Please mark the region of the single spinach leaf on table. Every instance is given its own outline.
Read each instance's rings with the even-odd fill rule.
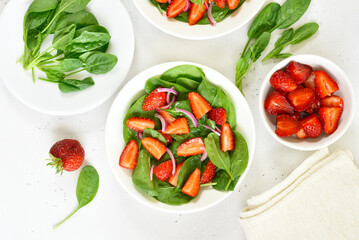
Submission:
[[[90,73],[96,75],[100,74],[104,74],[112,70],[116,65],[118,61],[118,58],[114,55],[106,53],[95,53],[90,56],[85,60],[85,64],[84,69]]]
[[[196,66],[187,64],[183,64],[185,65],[180,65],[172,68],[164,72],[160,77],[163,81],[164,80],[175,83],[178,78],[188,78],[195,81],[200,82],[202,81],[205,76],[205,75],[202,69]]]
[[[278,16],[277,16],[275,29],[285,29],[289,27],[300,19],[304,14],[307,10],[310,4],[311,0],[286,0],[278,12]]]
[[[58,86],[60,91],[64,93],[76,92],[87,89],[95,84],[92,78],[90,77],[88,77],[82,80],[70,79],[64,79],[60,81]]]
[[[250,49],[252,53],[251,57],[253,62],[257,61],[261,55],[261,53],[265,50],[269,43],[271,36],[272,35],[268,32],[263,32],[265,33],[262,33],[255,43],[250,46]]]
[[[275,48],[268,54],[262,60],[262,62],[266,61],[268,59],[272,58],[280,53],[289,41],[292,39],[294,31],[292,28],[290,28],[282,33],[281,37],[279,37],[275,44]]]
[[[143,137],[149,137],[157,139],[165,145],[167,145],[167,141],[166,140],[163,136],[163,135],[158,132],[159,131],[152,129],[148,128],[143,131]]]
[[[91,13],[87,11],[81,11],[79,12],[78,12],[67,15],[59,21],[57,25],[57,29],[61,29],[65,27],[70,25],[75,24],[77,29],[80,29],[87,26],[92,25],[98,25],[98,22],[95,16]]]
[[[289,42],[289,44],[293,45],[298,44],[314,35],[318,30],[319,29],[319,25],[318,24],[314,22],[310,22],[310,23],[305,24],[297,29],[294,33],[293,36]]]

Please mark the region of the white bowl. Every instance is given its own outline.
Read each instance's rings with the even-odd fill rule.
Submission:
[[[155,26],[161,30],[171,35],[182,38],[186,39],[197,40],[209,39],[219,37],[230,33],[241,27],[247,23],[251,19],[252,19],[261,8],[265,1],[263,0],[255,0],[245,1],[241,7],[235,12],[230,15],[225,19],[214,26],[208,25],[199,25],[189,26],[188,23],[181,22],[174,19],[169,19],[165,16],[161,14],[157,8],[148,0],[134,0],[135,5],[143,16],[150,22]]]
[[[107,156],[113,172],[121,186],[131,195],[140,202],[152,208],[167,212],[179,213],[194,212],[206,209],[217,204],[222,201],[238,189],[240,183],[244,178],[248,171],[253,159],[255,144],[255,134],[254,123],[250,109],[243,96],[231,81],[218,72],[208,67],[198,64],[187,62],[170,62],[154,66],[140,73],[126,84],[115,99],[109,112],[106,125],[105,140]],[[160,202],[149,196],[133,185],[132,180],[132,170],[124,169],[119,166],[119,158],[125,146],[122,133],[123,125],[123,120],[131,104],[146,92],[144,90],[145,83],[150,77],[161,74],[165,71],[171,68],[183,64],[190,64],[195,65],[203,69],[209,81],[219,87],[224,91],[234,104],[237,118],[237,125],[236,129],[245,137],[248,145],[249,155],[248,166],[238,182],[236,188],[233,192],[222,192],[209,188],[200,192],[196,199],[187,204],[176,206],[167,205]]]
[[[353,89],[350,81],[342,69],[328,59],[314,55],[296,55],[288,58],[277,64],[267,75],[261,87],[259,98],[259,107],[261,118],[268,132],[279,142],[288,147],[299,150],[308,151],[320,149],[329,146],[340,138],[346,131],[350,125],[353,119],[355,110],[355,102]],[[270,93],[274,91],[270,84],[270,78],[274,72],[280,69],[285,68],[290,61],[294,61],[312,66],[316,70],[322,70],[326,72],[336,81],[339,86],[339,91],[333,94],[340,96],[344,101],[344,109],[339,124],[338,128],[333,134],[329,135],[323,133],[317,138],[300,139],[295,136],[289,137],[280,137],[275,134],[276,124],[276,116],[267,114],[264,109],[264,101]]]

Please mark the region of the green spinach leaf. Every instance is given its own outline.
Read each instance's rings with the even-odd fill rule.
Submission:
[[[143,131],[143,137],[149,137],[157,139],[164,144],[167,145],[167,141],[166,140],[163,136],[163,135],[158,132],[159,131],[152,129],[148,128]]]
[[[275,28],[278,29],[285,29],[289,27],[300,19],[304,14],[307,10],[310,4],[311,0],[286,0],[280,9],[278,13],[278,16],[276,20],[276,24]]]
[[[67,93],[80,91],[88,88],[94,85],[94,82],[92,78],[90,77],[88,77],[82,80],[70,79],[63,79],[61,82],[60,81],[58,86],[60,91],[64,93]]]
[[[104,74],[112,70],[116,65],[118,61],[117,57],[114,55],[106,53],[95,53],[88,57],[85,61],[85,65],[84,69],[93,74]]]

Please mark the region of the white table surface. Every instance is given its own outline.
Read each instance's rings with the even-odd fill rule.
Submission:
[[[257,135],[256,151],[253,164],[246,178],[240,186],[240,190],[218,205],[203,212],[183,215],[158,212],[140,204],[136,201],[120,187],[112,173],[105,155],[104,138],[105,120],[113,97],[103,105],[87,113],[69,117],[50,116],[34,111],[23,105],[11,95],[0,80],[0,141],[0,239],[8,240],[77,239],[219,239],[245,239],[238,221],[238,214],[249,197],[260,193],[276,184],[288,175],[311,152],[303,152],[290,149],[279,144],[266,132],[258,114],[258,94],[261,83],[266,73],[274,64],[273,60],[263,64],[255,63],[245,79],[244,86],[247,100],[253,112]],[[204,41],[192,41],[179,39],[165,34],[146,21],[139,13],[130,0],[122,0],[130,15],[135,29],[136,47],[134,61],[126,81],[141,71],[155,64],[178,60],[198,62],[218,70],[230,79],[234,79],[236,62],[245,42],[248,25],[233,33],[217,39]],[[316,0],[311,3],[310,9],[300,21],[301,24],[313,20],[319,23],[321,29],[314,38],[290,49],[295,54],[309,53],[323,56],[337,63],[347,74],[351,80],[356,93],[359,92],[358,70],[359,64],[359,33],[357,32],[359,20],[359,2],[352,0],[341,1],[329,0]],[[62,226],[56,230],[52,230],[53,225],[68,215],[76,206],[75,188],[79,172],[55,175],[54,171],[45,166],[48,150],[54,142],[64,138],[76,138],[81,142],[86,152],[86,163],[95,166],[100,175],[100,189],[93,202],[81,210]],[[355,118],[347,133],[330,148],[347,148],[353,151],[358,163],[359,150],[357,141],[359,134],[358,103]],[[7,0],[0,0],[1,11]],[[279,35],[276,30],[274,40]]]

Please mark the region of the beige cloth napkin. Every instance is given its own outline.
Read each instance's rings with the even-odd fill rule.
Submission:
[[[359,169],[354,165],[352,153],[347,151],[338,150],[330,154],[328,149],[326,148],[316,152],[308,158],[282,182],[276,186],[260,195],[253,197],[247,201],[248,205],[240,214],[240,221],[248,240],[345,240],[359,240]]]

